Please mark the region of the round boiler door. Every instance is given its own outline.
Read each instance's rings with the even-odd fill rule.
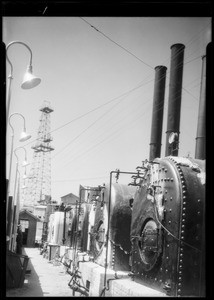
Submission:
[[[139,248],[140,257],[142,261],[144,270],[148,271],[152,269],[156,263],[160,252],[158,248],[160,246],[159,243],[159,230],[155,221],[151,219],[147,221],[142,230],[141,233],[138,244]]]

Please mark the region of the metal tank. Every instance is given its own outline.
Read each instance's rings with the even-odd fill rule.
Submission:
[[[205,296],[205,191],[205,162],[201,160],[170,156],[162,159],[155,159],[149,166],[134,198],[130,237],[132,244],[131,269],[133,277],[136,281],[165,293],[170,296]]]
[[[98,203],[96,208],[94,226],[91,232],[91,244],[90,251],[94,258],[94,262],[104,267],[107,260],[107,267],[116,271],[120,270],[123,271],[130,270],[129,261],[131,246],[129,237],[130,233],[131,217],[131,211],[130,202],[133,197],[137,187],[131,187],[116,183],[111,185],[111,192],[110,211],[109,208],[109,198],[110,186],[107,185],[102,189]],[[107,233],[108,235],[108,245],[107,245]],[[108,252],[108,256],[106,260],[106,253]],[[109,223],[109,233],[108,230],[108,221]],[[107,252],[106,251],[107,246],[109,247]]]

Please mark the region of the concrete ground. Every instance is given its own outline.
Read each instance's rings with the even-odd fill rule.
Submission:
[[[31,274],[26,274],[24,284],[22,288],[10,289],[6,291],[6,297],[50,297],[54,296],[65,297],[72,297],[72,291],[68,285],[70,279],[70,275],[65,272],[65,267],[62,265],[56,266],[51,263],[39,253],[39,248],[24,248],[22,253],[26,255],[30,258],[28,264],[27,270],[31,269]]]

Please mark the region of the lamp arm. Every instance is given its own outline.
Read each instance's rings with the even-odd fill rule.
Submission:
[[[6,47],[6,58],[9,64],[10,64],[11,70],[11,75],[9,76],[12,76],[13,72],[13,66],[9,58],[7,53],[10,46],[14,44],[21,44],[23,45],[29,50],[30,54],[30,62],[29,64],[31,67],[32,63],[32,51],[28,45],[23,42],[19,41],[13,41],[9,43]]]
[[[13,132],[14,135],[14,130],[11,124],[10,120],[13,115],[19,115],[23,118],[24,122],[24,131],[26,131],[25,119],[23,115],[19,113],[15,112],[16,113],[11,114],[9,118],[9,124]]]
[[[27,152],[25,148],[21,146],[17,147],[15,150],[14,148],[14,153],[16,156],[17,158],[16,152],[17,150],[22,149],[25,151],[25,160],[27,160]]]

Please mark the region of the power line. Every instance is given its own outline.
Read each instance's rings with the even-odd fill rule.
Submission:
[[[80,17],[80,19],[81,19],[86,23],[91,26],[91,27],[102,35],[110,41],[115,44],[128,53],[134,57],[145,65],[149,67],[150,68],[155,69],[150,65],[148,64],[144,61],[128,50],[110,38],[105,34],[94,26],[84,19],[85,18]]]

